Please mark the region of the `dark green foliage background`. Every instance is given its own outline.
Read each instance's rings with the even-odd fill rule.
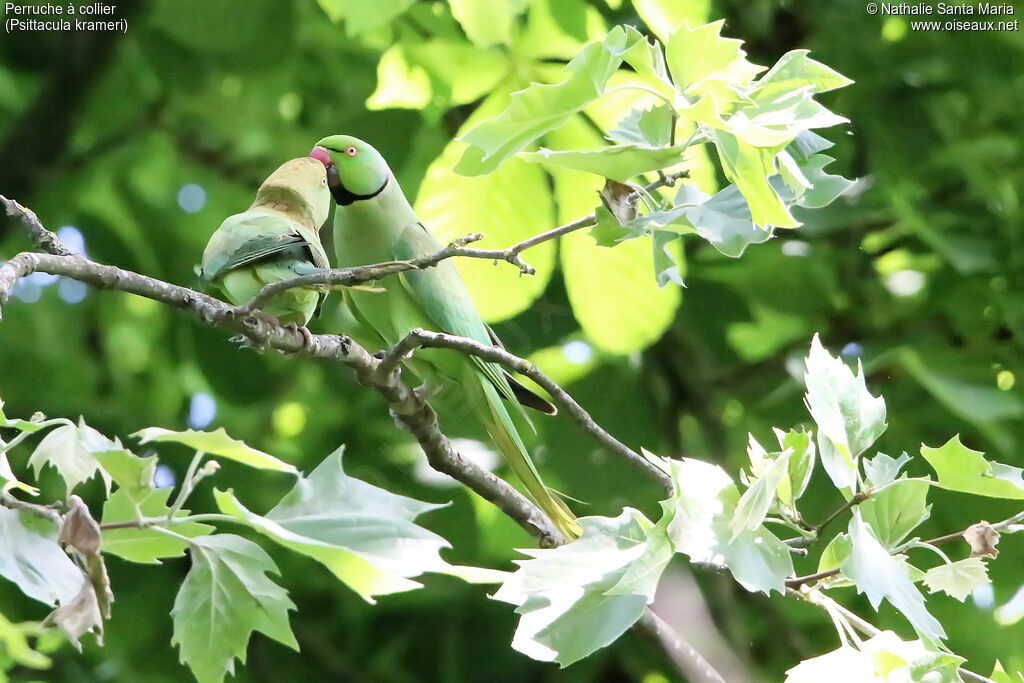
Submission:
[[[1024,164],[1024,33],[907,33],[851,2],[713,2],[710,16],[727,18],[726,35],[745,39],[753,62],[770,65],[785,51],[802,47],[857,83],[824,99],[853,125],[826,132],[837,144],[832,172],[868,178],[863,194],[802,218],[806,226],[783,237],[807,243],[806,257],[784,255],[781,238],[751,247],[740,260],[727,259],[703,243],[687,243],[688,281],[675,322],[662,339],[635,358],[606,358],[569,389],[607,429],[632,445],[720,462],[733,474],[744,464],[747,431],[768,443],[771,427],[809,423],[793,368],[815,330],[834,353],[852,341],[861,345],[870,388],[886,396],[890,427],[877,447],[893,455],[944,442],[957,431],[967,444],[1009,464],[1022,465],[1020,391],[996,389],[998,371],[1020,373],[1024,335]],[[351,38],[311,0],[155,0],[118,6],[129,22],[128,35],[24,33],[0,37],[0,192],[33,208],[50,229],[73,224],[83,232],[90,257],[177,283],[196,285],[192,268],[218,221],[246,206],[256,185],[282,160],[301,155],[322,135],[346,131],[371,141],[385,154],[409,194],[472,108],[366,111],[387,37]],[[415,454],[377,396],[356,386],[346,371],[322,363],[241,352],[219,333],[149,302],[114,293],[91,292],[80,304],[68,305],[48,286],[38,303],[10,302],[0,325],[0,392],[9,415],[85,416],[91,426],[120,437],[149,425],[184,428],[192,393],[208,391],[219,403],[214,425],[307,471],[344,442],[348,473],[400,493],[454,505],[423,520],[455,545],[450,559],[505,568],[527,536],[461,490],[423,487],[409,475]],[[475,586],[429,577],[426,589],[366,605],[315,563],[268,546],[300,611],[291,619],[303,652],[294,653],[257,635],[238,680],[661,680],[675,676],[661,654],[633,633],[564,673],[509,650],[516,615]],[[116,600],[102,649],[88,636],[83,656],[65,646],[43,678],[56,681],[178,681],[190,678],[169,646],[173,595],[188,568],[186,559],[151,568],[109,559]],[[780,680],[786,667],[837,646],[825,614],[807,606],[748,594],[728,577],[697,573],[713,614],[735,651],[768,680]],[[587,512],[615,515],[627,503],[656,516],[656,490],[635,472],[602,454],[565,419],[538,421],[541,467],[552,485],[588,502]],[[928,606],[951,631],[950,647],[985,674],[999,656],[1008,667],[1024,667],[1024,626],[1000,627],[987,610],[937,597]],[[537,307],[497,327],[520,355],[558,343],[577,329],[557,273]],[[932,518],[919,532],[929,537],[1013,514],[1015,505],[934,491]],[[254,510],[266,510],[291,482],[228,463],[218,478]],[[1009,600],[1024,580],[1024,543],[1009,537],[991,568],[997,605]],[[925,274],[925,286],[916,296],[896,297],[883,286],[888,274],[908,268]],[[818,519],[842,501],[819,470],[806,497]],[[307,423],[298,437],[275,429],[274,410],[291,401],[306,407]],[[4,584],[0,604],[11,619],[39,619],[41,608]],[[208,198],[201,212],[184,214],[175,197],[184,183],[200,183]],[[592,0],[609,23],[640,23],[628,1],[617,9]],[[0,259],[29,247],[24,237],[1,225]],[[404,17],[394,23],[395,35],[426,34],[426,25]],[[909,626],[888,608],[876,622],[909,637]],[[188,456],[171,448],[160,451],[181,477]],[[211,510],[210,485],[203,485],[190,507]],[[582,0],[557,0],[568,24]],[[455,435],[479,436],[457,423],[445,425]],[[871,608],[850,593],[850,603],[870,617]],[[14,671],[14,681],[39,678],[35,672]],[[315,329],[328,330],[336,317],[329,313]]]

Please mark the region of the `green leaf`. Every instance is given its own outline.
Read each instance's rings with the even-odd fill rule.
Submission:
[[[38,495],[38,488],[24,483],[17,479],[9,463],[6,452],[0,451],[0,485],[0,492],[5,494],[12,489],[19,489],[31,495]]]
[[[805,383],[807,388],[805,399],[809,411],[818,426],[818,443],[823,465],[836,487],[844,491],[852,491],[856,486],[857,458],[886,430],[886,410],[883,398],[872,396],[867,390],[862,368],[859,363],[857,376],[837,357],[832,357],[822,346],[817,334],[813,338],[810,353],[806,359]]]
[[[852,551],[852,544],[849,534],[844,532],[837,535],[832,539],[823,551],[819,559],[817,570],[818,573],[839,569],[844,561],[849,557]]]
[[[1024,683],[1024,674],[1016,670],[1012,675],[1007,672],[999,660],[997,659],[992,673],[990,677],[997,683]]]
[[[998,462],[985,460],[983,452],[973,450],[964,446],[957,434],[945,444],[936,448],[921,445],[921,454],[936,471],[939,486],[944,489],[992,497],[1024,500],[1024,470]]]
[[[820,656],[805,660],[786,672],[785,683],[819,683],[824,680],[836,683],[870,683],[874,681],[882,681],[876,674],[871,660],[868,656],[849,645],[845,644],[838,649]]]
[[[936,370],[928,365],[917,352],[908,347],[900,350],[899,358],[903,366],[922,386],[955,415],[978,425],[1001,420],[1017,419],[1024,415],[1024,404],[1012,393],[999,390],[995,387],[968,382]]]
[[[991,582],[987,574],[987,567],[980,557],[969,557],[952,563],[939,565],[930,569],[926,572],[923,580],[931,593],[942,591],[961,602],[979,585]]]
[[[505,159],[521,150],[540,136],[563,125],[573,113],[579,111],[602,94],[608,80],[621,64],[625,53],[637,43],[636,36],[629,37],[621,27],[614,27],[601,42],[590,42],[564,69],[569,75],[557,85],[532,84],[528,88],[513,95],[506,109],[499,115],[484,121],[471,128],[458,139],[470,144],[455,167],[456,172],[465,175],[481,175],[495,170]]]
[[[684,255],[676,242],[680,239],[680,236],[662,231],[655,231],[652,235],[653,256],[655,277],[656,282],[659,288],[664,288],[669,282],[673,282],[684,287],[684,276],[686,268],[686,264]]]
[[[121,448],[96,453],[95,457],[103,469],[119,487],[135,500],[139,500],[153,490],[153,477],[159,460],[155,457],[141,458],[127,449]]]
[[[860,504],[859,509],[865,523],[869,525],[882,545],[887,549],[893,549],[911,532],[929,517],[931,506],[926,503],[930,485],[927,481],[900,479],[888,485],[879,492],[871,494],[870,498]]]
[[[891,631],[883,631],[862,644],[861,650],[870,657],[879,676],[886,681],[926,681],[930,683],[962,683],[957,668],[966,660],[954,654],[942,651],[920,640],[904,641]]]
[[[51,659],[31,647],[28,642],[26,634],[38,629],[38,626],[33,624],[31,629],[26,629],[24,624],[15,624],[9,621],[4,615],[0,613],[0,653],[7,655],[15,664],[35,669],[48,669],[52,663]],[[0,668],[0,673],[4,669]]]
[[[288,620],[288,611],[295,608],[286,591],[268,578],[266,573],[279,572],[270,557],[257,545],[237,535],[219,534],[191,540],[192,566],[178,593],[171,613],[174,625],[172,643],[180,648],[180,660],[189,666],[200,683],[221,682],[226,673],[234,674],[234,659],[246,662],[246,647],[253,631],[258,631],[295,650],[299,650]]]
[[[644,145],[632,144],[621,144],[590,151],[554,151],[543,148],[535,152],[522,152],[517,156],[533,163],[541,163],[591,173],[624,183],[642,173],[667,168],[681,162],[686,145],[656,148]]]
[[[358,0],[318,0],[321,7],[335,23],[344,20],[346,24],[346,34],[350,36],[357,35],[369,29],[390,23],[393,19],[404,13],[409,7],[413,5],[415,0],[377,0],[372,3],[362,2]]]
[[[469,232],[481,232],[485,238],[472,246],[483,248],[503,248],[551,228],[555,221],[553,201],[547,180],[542,169],[517,159],[511,159],[494,172],[484,177],[463,177],[452,172],[452,166],[464,145],[453,141],[430,166],[419,191],[415,207],[419,218],[442,242],[465,236]],[[524,258],[537,272],[531,276],[522,276],[513,266],[496,267],[492,262],[479,259],[456,259],[456,265],[466,284],[482,317],[492,322],[508,319],[527,309],[545,289],[554,270],[556,249],[555,242],[545,242],[524,253]]]
[[[868,482],[876,488],[883,486],[896,479],[903,465],[912,459],[905,451],[899,458],[895,459],[883,453],[879,452],[875,457],[863,461],[865,474]]]
[[[446,96],[448,102],[454,105],[471,103],[487,95],[495,89],[508,71],[507,57],[497,51],[478,48],[467,42],[437,39],[424,41],[418,40],[401,44],[402,54],[409,64],[422,68],[429,76],[434,96]],[[382,83],[378,79],[378,93]]]
[[[774,157],[782,148],[765,149],[752,146],[731,133],[720,130],[711,130],[710,135],[716,149],[726,177],[733,182],[749,206],[752,221],[759,226],[766,227],[797,227],[801,224],[790,213],[785,203],[768,180],[776,173]]]
[[[34,433],[46,428],[48,424],[42,424],[36,420],[10,419],[6,417],[3,410],[4,402],[0,398],[0,428],[7,428],[16,429],[23,432]]]
[[[619,122],[618,127],[605,133],[609,140],[620,143],[641,145],[651,147],[670,147],[673,114],[671,108],[666,104],[660,104],[649,109],[637,108],[630,111],[628,115]]]
[[[873,607],[877,610],[882,600],[886,599],[907,618],[921,636],[931,641],[937,641],[946,637],[943,627],[926,609],[924,596],[919,592],[901,564],[879,542],[868,525],[863,520],[859,511],[855,510],[849,526],[849,532],[852,543],[851,554],[841,563],[842,574],[854,582],[859,593],[864,593]]]
[[[396,44],[389,47],[381,56],[377,65],[377,88],[366,102],[367,109],[374,110],[398,108],[422,109],[431,102],[432,89],[429,76],[423,66],[409,63],[404,46]]]
[[[182,556],[187,546],[185,541],[150,528],[128,528],[101,530],[101,551],[115,555],[132,562],[147,564],[160,564],[159,559]],[[172,490],[168,488],[152,490],[139,497],[131,490],[122,488],[114,492],[105,502],[101,519],[104,525],[138,521],[142,518],[166,518],[170,513],[168,502]],[[176,522],[169,527],[176,533],[190,538],[210,534],[214,528],[208,525],[194,522]],[[176,517],[186,517],[190,512],[184,509],[177,512]]]
[[[676,87],[681,92],[692,94],[701,90],[700,85],[711,78],[731,85],[746,85],[765,68],[750,63],[746,58],[746,53],[741,47],[743,41],[721,37],[720,33],[724,19],[692,29],[684,25],[671,36],[666,46],[666,60]]]
[[[46,435],[36,447],[28,462],[34,469],[37,480],[43,467],[47,465],[54,467],[65,481],[68,496],[81,483],[91,478],[98,472],[103,481],[108,494],[111,487],[111,476],[102,469],[96,455],[109,450],[123,450],[119,441],[112,441],[80,420],[78,426],[67,424],[61,425]]]
[[[710,198],[693,184],[689,183],[682,186],[676,196],[675,205],[681,214],[681,218],[670,221],[665,225],[665,229],[672,229],[674,223],[681,223],[691,227],[721,253],[732,258],[739,258],[749,245],[763,243],[772,237],[772,231],[760,228],[753,221],[748,202],[735,185],[729,185]]]
[[[195,450],[236,461],[255,468],[273,470],[291,473],[299,473],[295,467],[278,459],[273,456],[249,446],[243,442],[229,437],[223,427],[213,431],[198,431],[190,429],[185,431],[174,431],[156,427],[149,427],[133,434],[143,444],[154,442],[171,442],[183,444]]]
[[[710,10],[710,0],[631,0],[638,15],[657,37],[663,42],[667,42],[672,34],[685,24],[698,25],[703,24],[708,21]]]
[[[450,546],[443,538],[415,524],[414,519],[423,513],[442,507],[394,494],[346,475],[342,467],[342,449],[325,459],[308,477],[301,478],[280,503],[264,517],[249,511],[229,492],[215,491],[215,498],[221,511],[247,523],[256,530],[288,548],[317,560],[368,602],[374,602],[373,597],[419,588],[420,584],[409,579],[425,572],[449,573],[458,576],[466,575],[461,568],[453,568],[440,557],[439,550]]]
[[[692,562],[727,566],[736,580],[748,590],[769,593],[773,589],[783,593],[785,589],[784,580],[794,573],[789,547],[762,526],[734,535],[730,526],[741,496],[732,481],[720,467],[694,459],[667,460],[673,482],[673,496],[667,502],[671,507],[672,518],[667,531],[675,549],[689,556]]]
[[[743,531],[753,531],[762,525],[771,505],[775,500],[778,488],[788,474],[789,461],[794,452],[791,448],[782,452],[765,455],[770,463],[742,495],[739,499],[735,512],[728,523],[732,534],[731,541],[735,541]]]
[[[792,92],[804,89],[811,94],[825,92],[850,85],[854,82],[829,67],[808,57],[809,50],[801,49],[791,51],[783,55],[770,70],[760,77],[750,92],[750,96],[757,101],[773,101]]]
[[[579,520],[583,530],[582,537],[570,544],[550,550],[519,550],[532,559],[515,561],[519,568],[492,597],[498,600],[516,605],[521,618],[512,642],[513,648],[537,660],[556,661],[564,667],[613,642],[641,616],[644,608],[653,598],[653,587],[661,569],[645,563],[641,565],[644,570],[633,574],[638,586],[620,583],[636,562],[645,557],[647,546],[645,530],[653,525],[638,511],[626,507],[617,518],[585,517]]]
[[[527,0],[450,0],[452,13],[462,26],[470,40],[479,47],[489,47],[500,44],[510,44],[518,17],[526,8]],[[366,3],[372,8],[374,3]]]
[[[787,478],[779,488],[778,492],[780,500],[785,506],[794,507],[797,500],[802,496],[808,485],[812,474],[816,457],[816,448],[810,433],[806,432],[801,428],[784,432],[778,429],[773,429],[782,450],[793,449],[793,454],[789,460]]]
[[[0,554],[0,575],[17,585],[25,595],[48,605],[65,604],[72,601],[86,583],[86,577],[61,548],[57,541],[58,529],[54,522],[25,511],[17,511],[0,506],[0,548],[4,549]]]

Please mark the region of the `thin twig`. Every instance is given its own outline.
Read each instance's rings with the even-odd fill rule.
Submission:
[[[466,355],[477,356],[487,361],[500,364],[515,372],[528,377],[547,391],[557,407],[567,412],[581,430],[591,435],[602,445],[642,470],[661,484],[670,493],[672,489],[671,479],[662,470],[608,433],[563,389],[529,361],[510,353],[499,347],[483,344],[467,338],[419,329],[414,329],[386,353],[385,359],[392,357],[403,358],[410,354],[417,347],[454,349]]]

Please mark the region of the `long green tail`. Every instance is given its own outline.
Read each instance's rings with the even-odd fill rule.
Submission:
[[[582,528],[566,504],[546,487],[532,462],[509,414],[495,387],[474,368],[467,373],[466,384],[472,400],[481,388],[484,395],[479,397],[486,406],[486,412],[479,406],[486,429],[506,460],[540,508],[549,516],[559,530],[571,541],[579,537],[582,532]]]

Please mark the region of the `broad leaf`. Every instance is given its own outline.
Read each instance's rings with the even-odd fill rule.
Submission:
[[[816,457],[816,448],[810,433],[795,429],[785,432],[778,429],[773,429],[782,450],[793,449],[793,454],[789,460],[788,473],[787,479],[783,481],[778,490],[779,499],[786,506],[793,507],[798,499],[802,496],[808,485],[812,474]]]
[[[904,568],[879,542],[868,525],[863,521],[859,512],[855,510],[849,526],[849,531],[852,547],[850,554],[841,564],[841,573],[855,583],[858,592],[865,594],[876,611],[882,600],[886,599],[907,618],[921,636],[931,641],[937,641],[946,637],[943,627],[926,609],[924,596],[917,589]]]
[[[7,418],[3,410],[4,402],[0,398],[0,428],[5,428],[16,429],[23,432],[34,433],[46,428],[49,424],[41,423],[34,418],[33,420],[13,419]],[[55,421],[48,421],[51,424]]]
[[[101,530],[101,550],[105,553],[110,553],[132,562],[148,564],[160,564],[159,559],[182,556],[187,546],[185,541],[150,528],[127,527]],[[101,519],[103,525],[136,522],[143,518],[165,518],[171,513],[167,502],[171,493],[171,488],[151,490],[139,499],[129,490],[123,488],[114,492],[105,502]],[[169,527],[176,533],[188,537],[196,537],[211,533],[214,527],[196,522],[176,522]],[[188,516],[189,510],[178,510],[176,517]]]
[[[672,112],[667,103],[647,109],[638,108],[631,110],[629,114],[620,121],[617,128],[606,132],[607,137],[614,142],[652,147],[667,147],[671,144]]]
[[[667,503],[666,514],[673,515],[667,531],[675,549],[689,556],[691,561],[728,567],[736,580],[748,590],[768,593],[772,590],[785,591],[784,580],[794,573],[789,547],[761,525],[754,529],[746,529],[735,535],[730,522],[736,514],[740,495],[734,483],[720,467],[696,459],[668,460],[673,482],[673,496]]]
[[[779,453],[767,454],[770,463],[742,495],[739,500],[734,514],[728,524],[732,534],[731,541],[735,541],[742,532],[756,530],[762,523],[776,497],[776,492],[788,474],[789,461],[794,452],[791,448]]]
[[[721,253],[732,258],[740,257],[748,245],[763,243],[772,237],[772,231],[763,229],[754,223],[748,202],[735,185],[730,185],[709,198],[693,184],[685,184],[676,195],[675,206],[682,216],[667,221],[665,228],[670,230],[678,223],[690,226]]]
[[[481,177],[463,177],[452,172],[452,166],[464,146],[453,141],[430,166],[418,194],[415,207],[420,220],[444,243],[472,232],[481,232],[485,238],[471,246],[482,248],[504,248],[549,229],[555,225],[555,213],[549,184],[542,169],[518,159],[511,159],[491,174]],[[524,252],[523,257],[537,272],[532,276],[522,276],[514,266],[478,259],[456,259],[455,263],[467,286],[482,317],[489,321],[505,320],[523,312],[543,293],[555,269],[556,243],[550,240]]]
[[[801,224],[791,214],[785,203],[769,181],[769,177],[776,175],[775,156],[784,144],[772,149],[765,149],[753,146],[731,133],[720,130],[712,130],[710,134],[726,176],[737,188],[747,202],[754,224],[764,227],[797,227]]]
[[[277,568],[269,556],[258,545],[238,536],[227,534],[218,534],[191,540],[190,549],[192,566],[178,593],[171,613],[174,625],[172,643],[180,648],[180,660],[191,668],[199,683],[219,683],[227,673],[233,674],[235,658],[245,664],[247,644],[253,631],[259,631],[285,645],[298,651],[298,646],[288,620],[288,611],[295,607],[283,589],[268,578],[267,573],[278,573]]]
[[[488,47],[499,44],[507,44],[511,42],[517,18],[526,8],[528,0],[451,0],[452,13],[462,26],[470,40],[479,47]],[[372,8],[375,3],[369,3]]]
[[[198,431],[190,429],[185,431],[174,431],[153,426],[132,434],[143,444],[154,442],[171,442],[183,444],[197,451],[201,451],[211,455],[227,458],[257,468],[293,473],[299,472],[293,465],[284,462],[264,452],[251,447],[241,441],[229,437],[223,427],[213,431]]]
[[[257,515],[244,507],[230,492],[215,491],[215,497],[222,512],[233,516],[282,545],[313,558],[325,565],[334,575],[372,604],[374,596],[400,592],[418,588],[420,584],[409,579],[425,572],[447,573],[466,578],[474,569],[452,567],[440,557],[439,550],[450,546],[443,538],[415,524],[414,520],[421,514],[442,507],[394,494],[346,475],[342,468],[342,453],[340,449],[324,460],[308,477],[301,478],[277,506],[264,516]],[[486,581],[485,570],[474,570]]]
[[[619,144],[592,151],[555,151],[542,148],[538,151],[520,153],[519,157],[534,163],[542,163],[595,174],[621,182],[625,182],[642,173],[655,170],[664,169],[682,162],[685,146],[656,147],[634,144]]]
[[[710,0],[631,0],[637,13],[647,26],[663,42],[667,42],[672,34],[685,24],[698,25],[706,23],[709,17],[710,9]]]
[[[844,645],[838,649],[820,656],[805,660],[786,672],[785,683],[820,683],[825,680],[834,683],[868,683],[885,680],[877,676],[871,660],[867,655],[848,645]]]
[[[861,644],[861,650],[870,657],[878,674],[886,681],[919,681],[931,683],[960,683],[961,679],[956,669],[965,661],[962,657],[943,651],[920,640],[904,641],[891,631],[883,631]]]
[[[68,495],[81,483],[91,478],[98,472],[104,483],[108,494],[111,487],[111,477],[100,465],[95,454],[111,450],[122,450],[120,443],[109,439],[94,429],[80,421],[77,426],[68,424],[61,425],[46,435],[40,442],[29,459],[29,464],[33,467],[37,478],[45,465],[53,466],[65,481],[66,491]]]
[[[895,459],[883,453],[879,452],[874,458],[863,460],[864,470],[867,481],[876,488],[883,486],[896,479],[903,465],[910,461],[911,457],[904,451],[900,457]]]
[[[0,451],[0,493],[6,493],[12,489],[19,489],[31,495],[38,495],[38,488],[27,484],[17,479],[9,463],[6,452]]]
[[[791,51],[783,55],[772,68],[762,75],[751,89],[751,97],[758,101],[772,101],[783,95],[795,91],[805,89],[813,94],[829,91],[850,85],[854,82],[829,67],[808,57],[809,50],[802,49]]]
[[[579,521],[584,530],[581,538],[570,544],[550,550],[520,550],[532,559],[515,561],[520,567],[495,594],[493,598],[516,605],[521,618],[512,643],[513,648],[541,661],[554,661],[566,666],[613,642],[641,616],[644,608],[653,598],[653,586],[663,566],[640,565],[645,571],[633,572],[640,586],[625,585],[621,582],[647,550],[646,531],[652,525],[637,511],[627,507],[618,518],[583,517]]]
[[[466,175],[481,175],[495,170],[505,159],[521,150],[538,137],[564,124],[572,114],[580,110],[601,95],[608,80],[621,64],[625,53],[638,42],[638,34],[629,35],[620,27],[614,27],[601,42],[590,42],[565,68],[568,77],[556,85],[534,84],[513,95],[508,106],[502,113],[471,128],[458,139],[470,144],[455,167],[455,172]]]
[[[966,598],[978,585],[990,583],[986,564],[978,557],[969,557],[952,563],[939,565],[930,569],[926,572],[923,581],[932,593],[942,591],[963,603]]]
[[[858,362],[858,372],[856,376],[842,360],[829,354],[822,346],[816,334],[812,341],[810,353],[806,359],[805,383],[807,388],[805,399],[808,409],[818,426],[818,442],[823,465],[838,489],[851,492],[856,486],[857,458],[885,431],[885,404],[883,398],[872,396],[867,390],[863,371]]]
[[[860,504],[859,509],[864,520],[872,529],[881,544],[888,549],[894,548],[912,531],[929,517],[931,506],[926,503],[930,485],[927,481],[901,479],[895,481],[879,492],[871,494],[870,498]]]
[[[973,450],[964,446],[957,435],[940,447],[933,448],[921,445],[921,454],[935,470],[938,477],[938,485],[944,489],[986,496],[1013,499],[1024,499],[1024,470],[997,462],[985,460],[983,452]]]
[[[724,19],[692,29],[684,25],[671,36],[666,46],[666,61],[677,89],[690,95],[701,92],[701,85],[710,79],[738,86],[746,85],[765,68],[747,62],[745,51],[741,47],[743,41],[723,38],[720,34]]]
[[[87,582],[82,572],[61,548],[57,541],[58,530],[54,522],[29,513],[0,507],[0,559],[0,575],[17,585],[25,595],[52,606],[71,602]]]

